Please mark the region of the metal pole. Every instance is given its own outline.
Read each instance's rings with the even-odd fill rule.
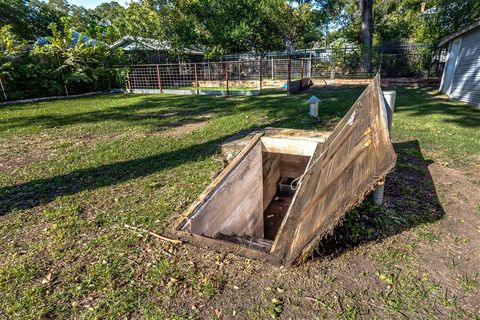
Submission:
[[[271,76],[273,82],[274,79],[274,60],[272,55],[271,62]]]
[[[289,58],[288,61],[288,67],[287,84],[287,95],[290,95],[291,93],[291,58]]]
[[[396,91],[385,91],[383,92],[386,104],[387,118],[387,128],[390,137],[391,131],[393,120],[393,116],[395,105],[396,95]],[[375,205],[382,205],[384,196],[385,179],[383,179],[378,185],[373,192],[373,201]]]
[[[304,68],[304,60],[301,60],[301,65],[300,69],[301,67],[300,74],[301,72],[300,77],[300,81],[301,79],[300,85],[301,89],[303,88],[303,84]]]
[[[195,62],[194,67],[195,79],[196,91],[197,96],[199,93],[199,89],[198,74],[197,65]]]
[[[334,80],[335,78],[335,60],[332,60],[330,74],[330,80]]]
[[[260,93],[262,93],[262,84],[263,80],[262,63],[262,58],[260,58],[259,67],[259,83]]]
[[[156,67],[157,75],[158,84],[160,93],[164,92],[162,90],[161,74],[160,73],[160,67],[157,63]]]
[[[229,95],[229,83],[228,68],[228,63],[225,63],[225,67],[226,73],[225,72],[226,83],[226,87],[227,95]]]
[[[0,76],[0,85],[6,102],[8,100],[5,90],[2,79]]]

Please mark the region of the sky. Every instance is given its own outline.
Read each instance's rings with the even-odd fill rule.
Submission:
[[[100,4],[104,2],[108,2],[111,0],[69,0],[68,3],[71,4],[80,5],[86,8],[90,8],[88,9],[94,8]],[[128,2],[131,2],[127,0],[116,0],[119,4],[125,7]]]

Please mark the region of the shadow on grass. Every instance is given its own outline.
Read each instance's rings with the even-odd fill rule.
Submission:
[[[322,239],[312,257],[335,257],[350,249],[369,242],[378,241],[423,224],[434,222],[441,219],[445,214],[436,192],[434,183],[428,168],[431,161],[424,159],[418,141],[405,142],[393,144],[398,156],[396,169],[387,176],[385,188],[385,206],[376,206],[368,199],[347,214],[342,224],[336,227],[330,236]]]
[[[100,101],[98,97],[82,98],[80,112],[76,111],[75,99],[68,102],[72,107],[71,111],[67,109],[55,110],[47,114],[39,114],[0,119],[0,128],[5,130],[28,127],[57,128],[79,124],[92,124],[113,121],[120,122],[130,126],[135,125],[148,125],[154,130],[163,130],[198,121],[199,118],[228,116],[240,112],[258,111],[267,113],[269,118],[274,121],[282,117],[294,117],[302,110],[308,111],[306,101],[311,94],[321,94],[323,100],[321,117],[319,121],[319,125],[336,121],[345,113],[361,92],[361,87],[353,87],[350,92],[342,94],[342,100],[334,93],[325,93],[313,90],[290,96],[286,96],[284,92],[273,89],[267,89],[263,95],[251,97],[196,96],[166,95],[131,95],[123,94],[104,97]],[[121,105],[90,109],[85,106],[85,102],[93,104],[98,103],[109,103],[109,99],[111,104],[117,104],[119,100],[123,100]]]
[[[464,127],[473,128],[480,128],[480,110],[468,105],[463,105],[460,103],[449,99],[431,87],[423,87],[421,88],[397,88],[397,101],[395,111],[396,113],[409,112],[414,117],[424,117],[430,115],[443,115],[447,116],[443,121]]]
[[[96,167],[76,170],[69,173],[48,178],[34,180],[20,184],[0,188],[0,216],[7,214],[14,210],[24,210],[48,203],[58,197],[72,195],[87,190],[92,190],[113,185],[137,178],[144,177],[157,172],[170,169],[185,163],[197,161],[210,156],[217,152],[220,144],[233,136],[225,135],[201,144],[196,144],[172,151],[146,157],[103,165]],[[239,138],[262,128],[253,126],[234,134],[234,136]],[[282,127],[288,126],[290,119],[271,122],[269,126]]]
[[[219,143],[228,137],[222,137],[205,143],[192,145],[188,147],[147,157],[98,166],[98,167],[76,170],[66,174],[43,179],[39,179],[16,185],[0,188],[0,216],[8,213],[15,209],[27,209],[53,201],[56,197],[74,194],[86,190],[92,190],[121,183],[135,178],[142,177],[186,163],[196,161],[203,158],[208,157],[216,152]]]

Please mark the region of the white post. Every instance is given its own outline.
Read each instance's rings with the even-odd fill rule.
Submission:
[[[309,115],[312,117],[316,117],[314,118],[318,117],[318,103],[319,102],[310,104]]]
[[[274,81],[274,60],[272,55],[271,62],[271,77],[272,79],[270,80]]]
[[[318,106],[320,101],[321,103],[321,100],[315,96],[313,96],[307,100],[307,104],[308,102],[310,105],[309,111],[309,115],[312,117],[318,117]]]
[[[396,91],[385,91],[383,92],[386,104],[387,110],[387,114],[388,124],[387,122],[389,137],[391,133],[392,124],[393,120],[393,116],[395,105],[396,95]],[[385,180],[385,179],[381,180],[378,185],[373,192],[373,201],[375,205],[382,205],[383,203]]]

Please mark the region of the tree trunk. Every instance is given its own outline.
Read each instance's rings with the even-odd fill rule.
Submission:
[[[361,34],[362,48],[361,67],[362,71],[367,72],[372,72],[372,59],[371,55],[372,51],[373,31],[373,13],[372,15],[373,0],[357,0],[361,14]]]

